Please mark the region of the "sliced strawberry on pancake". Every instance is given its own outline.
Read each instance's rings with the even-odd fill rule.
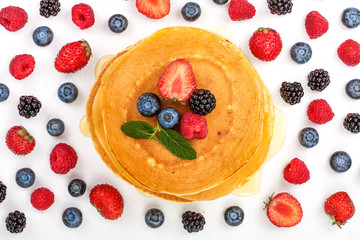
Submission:
[[[179,59],[170,63],[170,64],[165,71],[161,77],[158,83],[158,90],[160,94],[164,99],[176,102],[182,102],[188,100],[193,92],[196,88],[195,76],[193,72],[192,67],[188,61],[184,59]]]

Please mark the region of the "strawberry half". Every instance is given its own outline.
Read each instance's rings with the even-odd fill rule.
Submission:
[[[6,137],[6,144],[10,150],[14,153],[18,155],[25,155],[29,153],[34,149],[35,145],[35,140],[24,127],[20,126],[15,126],[8,130]]]
[[[150,18],[157,19],[163,18],[164,17],[169,14],[170,10],[170,0],[136,0],[136,6],[139,12]]]
[[[177,102],[182,102],[188,100],[193,92],[196,88],[195,76],[193,72],[192,67],[188,61],[184,59],[179,59],[170,63],[170,64],[165,71],[161,77],[158,83],[158,90],[161,96],[167,100]]]
[[[300,204],[297,199],[287,192],[277,194],[274,198],[273,195],[269,197],[269,202],[264,204],[266,204],[265,208],[267,209],[267,215],[269,219],[275,226],[280,227],[290,227],[294,226],[300,222],[303,216],[303,212]]]

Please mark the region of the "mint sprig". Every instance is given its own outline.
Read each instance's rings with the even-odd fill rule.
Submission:
[[[155,137],[156,131],[156,129],[155,129],[148,123],[144,121],[130,121],[125,123],[121,126],[121,130],[125,133],[124,134],[135,139],[153,139],[157,140],[156,135]]]
[[[154,128],[148,123],[144,121],[130,121],[125,123],[121,126],[121,130],[125,133],[124,134],[135,139],[153,139],[157,141],[161,144],[176,157],[187,160],[193,160],[197,158],[197,154],[195,150],[184,137],[180,134],[173,130],[167,129],[163,129],[158,123],[156,128]],[[159,131],[158,137],[157,139],[156,135]]]

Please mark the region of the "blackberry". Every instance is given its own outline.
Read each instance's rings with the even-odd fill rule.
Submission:
[[[4,201],[6,196],[6,192],[7,188],[5,184],[3,184],[0,180],[0,203]]]
[[[304,96],[304,93],[303,88],[299,82],[289,83],[291,82],[283,82],[281,87],[280,90],[280,94],[282,98],[283,98],[285,102],[291,104],[289,105],[293,105],[300,102],[302,97]]]
[[[291,13],[293,4],[292,1],[293,0],[267,0],[268,6],[268,7],[270,10],[271,14],[284,15],[288,13]]]
[[[60,12],[60,8],[61,4],[60,4],[59,0],[41,0],[40,3],[40,7],[39,12],[40,10],[40,15],[45,17],[47,18],[51,16],[55,16]]]
[[[330,81],[330,77],[327,71],[323,69],[316,69],[312,71],[311,71],[308,76],[308,86],[312,89],[310,90],[320,91],[320,92],[326,88],[329,85]]]
[[[26,226],[26,219],[25,214],[17,210],[9,213],[8,216],[5,221],[7,230],[12,233],[21,233]]]
[[[358,113],[349,113],[344,120],[343,125],[347,130],[353,133],[359,133],[360,131],[360,114]]]
[[[19,105],[18,103],[18,108],[20,116],[22,116],[26,118],[35,117],[39,112],[42,105],[41,104],[41,103],[36,97],[32,96],[21,96],[19,100],[20,100]]]
[[[184,228],[185,229],[190,233],[194,232],[198,232],[202,230],[206,222],[204,216],[200,213],[198,213],[190,211],[186,211],[182,216],[182,221]]]
[[[196,89],[192,94],[189,100],[190,109],[195,113],[204,116],[208,114],[214,110],[216,106],[216,100],[214,95],[208,90],[200,89]]]

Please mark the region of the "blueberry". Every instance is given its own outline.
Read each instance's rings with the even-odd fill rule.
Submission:
[[[73,84],[69,82],[68,82],[61,85],[58,90],[58,96],[60,100],[66,103],[70,103],[74,102],[77,99],[78,95],[78,91],[77,87]]]
[[[232,206],[232,207],[227,208],[224,214],[225,221],[228,225],[233,226],[238,226],[243,222],[244,218],[244,213],[242,209],[240,207],[236,206]]]
[[[213,0],[214,3],[221,5],[225,4],[229,1],[227,0]]]
[[[349,28],[355,28],[359,26],[360,24],[360,11],[356,8],[348,8],[343,11],[341,20],[344,25]]]
[[[15,180],[16,180],[17,185],[23,188],[28,188],[32,186],[34,184],[35,180],[35,174],[33,170],[29,168],[22,168],[16,172]]]
[[[169,107],[165,107],[167,108],[162,109],[158,115],[158,121],[161,127],[165,129],[170,129],[174,128],[178,126],[180,121],[180,114],[176,109]]]
[[[10,91],[9,93],[9,88],[4,84],[0,83],[0,102],[2,102],[8,99],[9,95]]]
[[[49,120],[46,127],[48,133],[52,136],[58,136],[62,135],[65,129],[65,126],[62,120],[55,118],[50,120]]]
[[[138,98],[137,103],[137,108],[139,112],[142,116],[149,117],[151,117],[157,114],[158,114],[161,109],[161,104],[160,100],[158,96],[152,93],[144,93]]]
[[[71,196],[76,197],[82,196],[85,193],[86,189],[86,184],[83,180],[79,179],[74,179],[69,183],[68,187],[68,191]]]
[[[47,46],[52,42],[54,35],[52,31],[49,27],[45,26],[41,26],[41,27],[36,28],[33,33],[33,40],[35,44],[42,47]]]
[[[145,222],[149,227],[153,228],[157,228],[161,226],[164,222],[165,218],[163,213],[161,210],[153,208],[153,209],[148,210],[145,215]]]
[[[336,172],[344,172],[348,170],[351,166],[351,159],[349,155],[346,152],[342,151],[338,151],[334,153],[333,153],[330,159],[330,165],[332,169]]]
[[[351,98],[356,99],[360,99],[360,80],[358,79],[354,79],[350,81],[349,81],[346,86],[346,94]]]
[[[76,228],[80,226],[82,222],[82,214],[80,210],[76,208],[72,207],[68,208],[63,212],[62,218],[63,222],[67,227],[72,228]]]
[[[319,141],[319,135],[317,131],[313,128],[308,127],[303,129],[302,129],[299,134],[299,140],[301,145],[305,147],[309,148],[313,147],[317,145]]]
[[[116,14],[110,17],[108,22],[108,26],[110,29],[112,31],[116,33],[120,33],[126,30],[128,26],[128,21],[126,17],[120,14]]]
[[[183,7],[181,11],[181,13],[184,19],[188,21],[193,21],[197,20],[200,16],[201,14],[201,10],[200,6],[196,3],[192,2],[187,2]]]
[[[303,64],[309,61],[312,55],[312,51],[310,46],[306,43],[302,42],[297,42],[291,49],[291,57],[296,63]]]

